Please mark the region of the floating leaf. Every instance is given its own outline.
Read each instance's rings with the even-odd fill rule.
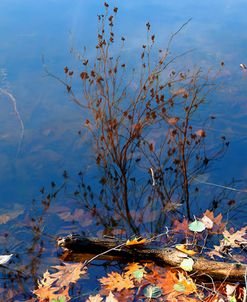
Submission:
[[[139,238],[136,237],[132,240],[127,240],[126,242],[126,246],[133,245],[134,245],[144,244],[148,241],[144,238],[139,237]]]
[[[106,276],[108,277],[103,277],[99,279],[100,283],[107,289],[111,291],[118,290],[116,291],[120,291],[124,289],[127,289],[135,287],[133,281],[127,276],[123,274],[120,274],[116,272],[111,272],[111,273]]]
[[[146,297],[151,299],[151,298],[155,299],[161,296],[162,294],[162,289],[160,287],[156,286],[148,285],[144,290],[143,292]]]
[[[195,221],[189,224],[189,230],[193,231],[194,232],[201,232],[205,230],[205,226],[202,222],[195,219]]]
[[[107,296],[105,301],[108,302],[118,302],[118,301],[114,296],[112,292],[110,291],[109,295]]]
[[[193,270],[193,268],[194,260],[191,258],[187,258],[185,259],[181,262],[180,267],[181,268],[184,270],[189,272]]]
[[[177,285],[176,283],[173,287],[174,290],[180,292],[185,292],[186,288],[183,284],[179,283]]]
[[[246,70],[247,68],[245,64],[243,63],[241,63],[240,66],[241,69]]]
[[[66,302],[67,300],[65,296],[61,296],[57,299],[52,299],[51,302]]]
[[[190,250],[186,249],[186,246],[182,244],[179,244],[175,246],[176,249],[183,252],[184,253],[188,255],[192,256],[198,253],[193,250]]]
[[[205,215],[204,215],[202,219],[201,220],[202,224],[203,223],[207,229],[212,229],[214,224],[214,223],[210,218]]]
[[[229,231],[225,230],[223,233],[224,238],[223,241],[224,246],[231,246],[232,248],[236,247],[240,247],[240,245],[244,242],[246,242],[246,239],[245,239],[247,231],[247,226],[231,234]]]
[[[129,276],[130,279],[133,278],[140,282],[146,274],[146,272],[143,266],[137,263],[131,263],[125,268],[126,272],[125,271],[125,276]]]
[[[87,302],[102,302],[103,300],[103,298],[98,294],[94,296],[92,295],[90,295],[86,301]]]
[[[9,254],[11,255],[0,255],[0,265],[6,264],[11,258],[13,255],[14,254]]]

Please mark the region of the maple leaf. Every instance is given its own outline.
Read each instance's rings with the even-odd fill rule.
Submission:
[[[116,291],[120,291],[123,289],[129,289],[135,287],[134,283],[133,282],[129,277],[124,275],[125,274],[120,274],[116,272],[111,272],[111,273],[106,276],[108,277],[103,277],[99,279],[100,283],[107,289],[111,291],[118,290]]]
[[[231,234],[230,232],[225,229],[225,230],[223,233],[224,238],[223,241],[224,246],[229,246],[233,248],[236,247],[240,247],[240,246],[242,243],[247,241],[245,237],[246,237],[247,227],[247,226],[245,227],[242,228],[242,229],[235,232]]]

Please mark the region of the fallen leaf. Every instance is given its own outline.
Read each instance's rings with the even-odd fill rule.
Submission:
[[[162,294],[162,289],[160,287],[151,285],[149,285],[144,289],[143,293],[147,298],[151,299],[155,299],[161,296]]]
[[[139,238],[136,237],[132,240],[127,240],[126,242],[126,246],[135,245],[136,245],[144,244],[148,241],[144,238],[139,237]]]
[[[226,226],[226,223],[224,222],[222,222],[222,215],[221,213],[214,217],[214,213],[211,211],[207,210],[204,214],[204,216],[206,216],[211,220],[212,220],[214,224],[212,230],[211,228],[210,233],[214,233],[221,234],[224,230]]]
[[[235,299],[235,295],[236,289],[238,285],[239,284],[235,285],[237,284],[233,285],[227,284],[226,287],[226,293],[228,300],[232,301],[230,300],[234,297]]]
[[[63,263],[63,265],[56,266],[52,266],[52,268],[54,268],[58,270],[58,272],[52,274],[49,276],[53,278],[51,279],[55,279],[57,285],[61,287],[70,285],[70,283],[76,283],[81,277],[81,275],[86,274],[86,269],[84,263]]]
[[[103,298],[98,294],[94,296],[92,295],[90,295],[86,301],[87,302],[102,302],[103,300]]]
[[[59,297],[64,296],[69,299],[70,298],[69,293],[69,286],[71,283],[75,283],[79,280],[81,275],[86,273],[86,269],[83,263],[68,264],[64,263],[63,265],[50,267],[59,271],[52,273],[48,271],[45,272],[42,279],[38,281],[38,289],[34,290],[33,293],[38,296],[41,300],[50,299],[50,300],[55,299],[56,301]]]
[[[182,268],[184,270],[189,272],[193,270],[193,268],[194,260],[191,258],[185,258],[180,264],[180,268]]]
[[[62,289],[59,287],[42,286],[32,292],[42,301],[43,301],[47,299],[51,300],[53,299],[57,300],[59,297],[64,296],[69,299],[70,298],[69,293],[69,288]],[[39,284],[38,286],[40,286]]]
[[[107,289],[111,291],[118,290],[116,291],[120,291],[124,289],[127,289],[135,287],[134,283],[133,282],[129,277],[124,275],[125,274],[120,274],[116,272],[112,272],[108,274],[107,277],[103,277],[99,279],[100,283]]]
[[[246,242],[246,238],[245,238],[247,234],[246,235],[247,230],[247,226],[231,234],[230,232],[225,229],[224,233],[223,231],[223,235],[224,237],[223,242],[225,246],[231,246],[232,248],[235,247],[240,247],[240,246],[242,242]]]
[[[194,232],[201,232],[205,230],[205,226],[202,222],[195,219],[195,221],[189,224],[189,230],[193,231]]]
[[[193,250],[189,250],[185,248],[187,247],[183,244],[179,244],[175,246],[176,249],[183,252],[184,253],[188,255],[192,256],[198,253]]]
[[[205,215],[204,215],[202,219],[201,220],[202,224],[203,223],[207,229],[212,229],[214,224],[214,223],[210,218]]]
[[[132,263],[123,269],[127,272],[125,272],[125,276],[127,276],[131,279],[134,279],[140,282],[146,274],[145,268],[140,264],[138,263]]]
[[[247,68],[245,64],[243,63],[241,63],[240,66],[241,69],[246,70]]]
[[[107,295],[105,302],[118,302],[118,301],[114,296],[110,290],[110,292],[108,296]]]
[[[0,255],[0,265],[6,264],[11,258],[13,255],[14,254],[9,254],[11,255]]]

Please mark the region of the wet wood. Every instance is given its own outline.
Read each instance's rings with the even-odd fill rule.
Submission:
[[[108,251],[107,254],[101,255],[100,259],[107,259],[111,261],[115,260],[134,261],[152,261],[163,266],[168,265],[174,267],[179,267],[182,261],[189,256],[184,253],[173,248],[167,247],[161,249],[155,248],[145,245],[128,246],[124,245],[119,248],[115,248],[123,242],[116,242],[115,240],[92,238],[86,238],[76,235],[70,235],[57,240],[58,245],[65,250],[62,257],[64,261],[75,261],[89,260],[94,256]],[[193,256],[194,264],[192,273],[197,275],[197,277],[208,275],[216,280],[224,280],[241,282],[245,282],[245,275],[247,271],[247,265],[238,263],[221,262],[207,259],[200,256],[199,257]],[[85,256],[85,254],[91,254],[89,255]]]

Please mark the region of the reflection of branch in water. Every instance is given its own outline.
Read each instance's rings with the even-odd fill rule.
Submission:
[[[229,190],[238,192],[242,192],[247,193],[247,190],[245,189],[246,190],[242,189],[238,189],[231,187],[218,184],[204,181],[199,178],[194,177],[193,180],[197,181],[195,182],[199,182],[199,183],[208,185],[218,187]]]
[[[14,111],[20,124],[21,129],[21,133],[18,147],[16,156],[18,156],[19,153],[21,148],[22,140],[23,142],[24,133],[25,127],[24,129],[24,124],[17,108],[16,101],[16,100],[12,94],[6,90],[1,88],[0,89],[0,94],[2,94],[8,97],[11,101],[12,102]]]

